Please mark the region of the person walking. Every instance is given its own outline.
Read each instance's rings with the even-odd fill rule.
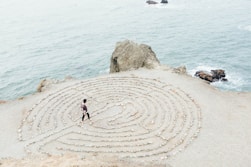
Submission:
[[[85,115],[87,115],[89,120],[90,118],[90,114],[89,116],[88,110],[86,105],[87,99],[83,99],[83,102],[81,104],[81,108],[83,112],[82,121],[83,123]]]

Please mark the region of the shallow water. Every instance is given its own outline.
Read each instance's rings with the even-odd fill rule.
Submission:
[[[212,84],[223,90],[244,91],[251,91],[251,52],[251,0],[245,0],[206,0],[202,1],[194,0],[189,1],[183,0],[169,1],[169,5],[148,5],[142,0],[105,0],[101,1],[73,0],[7,0],[0,0],[0,99],[14,99],[34,92],[40,80],[47,77],[61,79],[69,75],[78,78],[85,78],[94,77],[101,74],[108,73],[110,57],[114,49],[116,42],[127,39],[150,45],[157,55],[162,64],[167,64],[174,67],[185,65],[191,75],[197,70],[204,69],[208,70],[218,68],[225,69],[229,82]]]

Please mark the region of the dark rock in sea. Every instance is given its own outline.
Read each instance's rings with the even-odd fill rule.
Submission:
[[[213,78],[211,73],[209,73],[206,71],[198,71],[195,73],[195,77],[196,76],[207,81],[212,82],[213,82]]]
[[[220,80],[221,81],[227,81],[226,77],[225,79],[226,74],[225,76],[225,71],[221,69],[217,69],[215,70],[211,70],[211,72],[203,71],[198,71],[195,73],[195,77],[196,76],[207,81],[211,82],[215,82]]]
[[[216,69],[218,70],[211,70],[211,72],[213,76],[213,78],[218,79],[218,80],[225,77],[225,71],[221,69]]]
[[[146,2],[146,3],[151,4],[158,4],[158,2],[150,0],[149,0],[147,1]]]
[[[168,3],[168,1],[166,0],[162,0],[161,3]]]

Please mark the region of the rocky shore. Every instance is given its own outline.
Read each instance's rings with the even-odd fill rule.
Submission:
[[[185,67],[173,68],[160,64],[152,48],[144,44],[137,44],[131,41],[124,41],[117,44],[111,58],[110,74],[84,80],[68,79],[63,82],[41,82],[37,93],[18,100],[10,101],[0,104],[0,148],[1,166],[103,166],[142,166],[199,167],[204,166],[211,167],[243,167],[250,166],[251,151],[250,147],[251,139],[251,112],[251,93],[223,92],[216,89],[200,79],[187,75]],[[89,99],[87,104],[92,120],[85,120],[83,124],[80,123],[82,114],[80,105],[83,98]]]

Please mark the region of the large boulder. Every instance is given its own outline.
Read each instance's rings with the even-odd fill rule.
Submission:
[[[132,41],[127,40],[122,42],[118,42],[114,51],[111,57],[110,68],[110,73],[118,72],[123,71],[134,70],[143,67],[148,69],[152,69],[159,66],[161,64],[160,63],[155,54],[152,50],[150,46],[143,44],[139,44],[135,43]]]
[[[219,80],[223,81],[227,81],[226,77],[225,79],[226,74],[225,76],[225,71],[221,69],[217,69],[215,70],[211,70],[211,72],[203,71],[198,71],[195,73],[195,77],[196,76],[207,81],[212,82],[219,81]]]

